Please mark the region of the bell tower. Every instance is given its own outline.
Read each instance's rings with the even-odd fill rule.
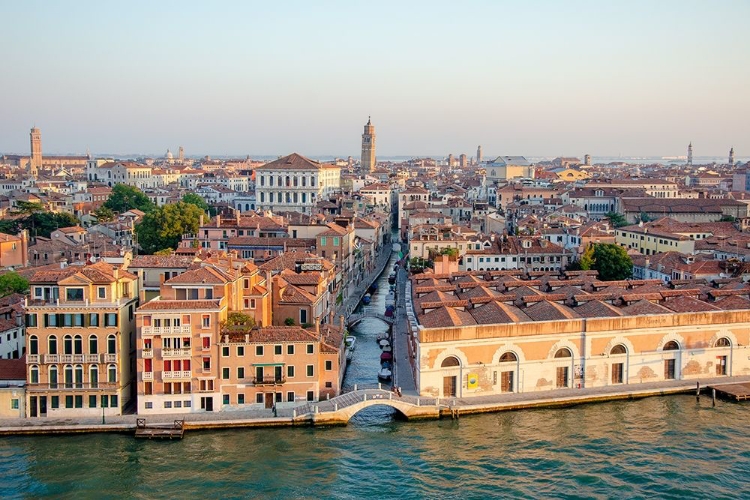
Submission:
[[[368,121],[364,128],[364,132],[362,136],[361,165],[361,169],[362,173],[370,173],[374,170],[376,163],[376,138],[375,129],[371,122],[370,116],[368,117]]]
[[[31,153],[29,165],[29,172],[32,177],[36,178],[39,170],[42,166],[42,155],[41,132],[39,128],[33,127],[30,132],[30,141]]]
[[[687,160],[687,165],[692,167],[693,163],[693,151],[692,142],[690,142],[688,147]]]

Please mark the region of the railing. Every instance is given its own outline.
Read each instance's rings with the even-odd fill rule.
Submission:
[[[55,354],[46,354],[48,355],[44,355],[44,362],[47,363],[59,363],[60,361],[60,356]]]
[[[60,363],[72,363],[73,361],[73,355],[69,354],[62,354],[64,355],[59,355]]]
[[[73,357],[73,362],[76,363],[83,363],[84,361],[84,355],[82,354],[74,354]]]
[[[167,380],[183,379],[187,378],[188,379],[192,378],[191,371],[172,371],[171,372],[167,371],[162,372],[162,379]]]
[[[40,362],[40,355],[36,354],[32,355],[27,355],[27,363],[30,364],[36,364]]]
[[[109,363],[113,363],[117,362],[117,356],[116,354],[112,354],[108,353],[103,355],[104,357],[104,361],[102,362]]]
[[[73,390],[109,389],[117,388],[118,384],[116,383],[105,382],[93,383],[69,383],[59,382],[57,383],[47,383],[27,384],[27,389],[31,391],[38,390],[44,390],[55,389],[68,391]]]
[[[142,350],[142,357],[145,358],[153,358],[153,349],[151,348],[145,348],[143,349]]]
[[[158,335],[181,334],[191,334],[191,329],[190,325],[182,325],[184,326],[160,327],[155,327],[151,326],[147,327],[142,327],[142,334],[147,335]]]
[[[86,354],[88,355],[84,355],[84,362],[89,363],[99,363],[100,358],[100,354]]]
[[[190,357],[192,353],[190,348],[162,348],[162,358],[175,357]]]
[[[142,379],[145,381],[149,380],[147,381],[153,380],[153,372],[142,372]]]
[[[279,378],[273,377],[264,377],[260,378],[256,377],[253,380],[254,385],[275,385],[284,384],[286,381],[284,377]]]

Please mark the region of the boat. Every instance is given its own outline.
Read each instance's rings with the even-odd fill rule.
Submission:
[[[389,339],[387,338],[389,337],[387,332],[380,332],[377,337],[377,341],[385,340]]]
[[[396,280],[396,275],[395,273],[391,273],[388,278],[388,281],[390,285],[395,284]]]
[[[381,369],[378,373],[378,378],[379,380],[388,381],[391,379],[392,373],[390,369],[386,368],[381,368]]]
[[[352,350],[353,351],[355,349],[356,345],[356,337],[352,336],[346,336],[345,339],[345,343],[347,348]]]
[[[368,305],[371,301],[371,296],[368,292],[363,298],[362,300],[363,304]]]
[[[347,348],[346,351],[346,362],[348,363],[352,361],[353,357],[353,349],[349,348]]]
[[[383,352],[380,357],[381,361],[381,362],[388,361],[392,360],[392,353],[388,352]]]
[[[368,291],[370,294],[374,294],[377,291],[378,287],[376,282],[374,282],[369,286]]]
[[[390,342],[386,339],[382,339],[378,342],[381,348],[383,348],[387,346],[390,346]]]
[[[388,353],[392,352],[392,347],[389,345],[385,345],[387,346],[383,346],[382,350],[384,353]]]

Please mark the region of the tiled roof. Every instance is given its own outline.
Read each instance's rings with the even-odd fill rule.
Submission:
[[[177,310],[211,310],[220,308],[220,299],[208,300],[158,300],[154,299],[138,308],[139,311]]]
[[[193,258],[174,255],[169,256],[149,255],[141,255],[133,258],[129,265],[129,268],[182,268],[187,269],[193,262]]]
[[[26,358],[24,356],[19,359],[0,359],[0,380],[19,380],[26,381]]]
[[[458,309],[446,307],[442,307],[430,311],[424,314],[420,317],[420,323],[427,328],[460,326],[476,324],[476,322],[470,313]]]

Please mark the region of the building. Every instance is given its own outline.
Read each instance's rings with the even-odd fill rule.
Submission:
[[[266,164],[256,169],[256,206],[262,210],[285,211],[297,211],[309,214],[316,213],[318,201],[325,200],[340,189],[340,180],[341,168],[331,164],[323,164],[295,153]]]
[[[25,406],[26,360],[23,358],[19,359],[6,359],[0,360],[0,418],[22,418],[26,417]]]
[[[476,162],[477,164],[481,164],[483,159],[482,154],[482,148],[480,144],[477,148],[477,155]]]
[[[40,169],[42,168],[43,160],[41,138],[41,132],[39,128],[35,127],[30,130],[30,148],[31,154],[29,164],[29,173],[32,177],[36,178]]]
[[[31,295],[26,308],[27,405],[29,417],[43,417],[47,416],[74,417],[108,415],[121,415],[123,409],[134,395],[135,357],[135,310],[138,303],[137,276],[103,262],[85,266],[61,266],[56,270],[39,270],[29,279]]]
[[[16,269],[28,266],[28,235],[25,230],[16,236],[3,233],[0,233],[0,269]]]
[[[535,170],[532,164],[523,156],[500,156],[488,163],[486,169],[487,182],[504,182],[513,179],[525,178],[526,179],[533,179]]]
[[[368,121],[364,128],[364,132],[362,135],[361,169],[362,173],[371,173],[375,170],[376,162],[376,142],[375,127],[371,123],[370,117],[368,117]]]
[[[413,277],[411,301],[416,318],[411,327],[416,339],[414,347],[418,391],[421,396],[446,398],[455,397],[465,398],[506,393],[549,392],[551,398],[556,390],[624,385],[636,386],[641,383],[746,374],[750,369],[750,288],[740,280],[725,280],[721,285],[707,286],[705,281],[680,281],[670,286],[658,280],[634,280],[626,282],[601,282],[589,274],[544,275],[531,280],[521,279],[512,270],[491,273],[456,273],[450,276],[418,275]]]

